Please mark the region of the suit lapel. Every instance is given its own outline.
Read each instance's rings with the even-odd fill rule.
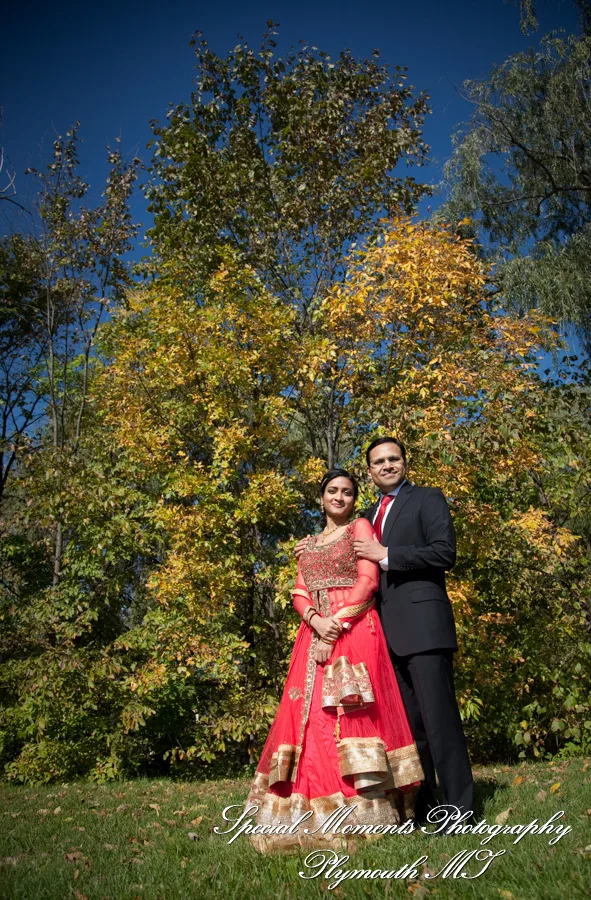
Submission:
[[[373,505],[369,507],[363,515],[364,518],[368,520],[372,525],[373,519],[378,509],[380,501],[378,499]]]
[[[394,501],[394,505],[387,517],[383,531],[382,538],[382,545],[386,546],[392,528],[395,521],[401,510],[408,500],[413,490],[413,485],[407,481],[400,490]]]

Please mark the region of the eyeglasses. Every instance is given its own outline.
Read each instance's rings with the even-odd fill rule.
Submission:
[[[400,461],[405,462],[401,456],[390,456],[388,457],[380,458],[369,463],[369,466],[373,468],[379,468],[383,467],[387,463],[392,464]]]

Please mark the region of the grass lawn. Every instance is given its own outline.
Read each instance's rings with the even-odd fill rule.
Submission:
[[[220,814],[226,805],[242,803],[248,791],[248,780],[188,783],[165,780],[142,780],[106,785],[78,783],[39,788],[0,785],[0,897],[33,900],[71,898],[78,900],[119,900],[183,898],[328,898],[396,897],[433,898],[490,898],[496,900],[539,900],[543,898],[589,898],[591,891],[591,760],[575,759],[560,764],[544,763],[475,768],[479,819],[484,817],[491,826],[499,816],[509,824],[543,823],[560,810],[566,811],[560,823],[573,828],[552,847],[548,843],[554,835],[527,835],[515,845],[515,835],[499,835],[484,846],[495,852],[505,849],[478,878],[425,878],[425,872],[440,873],[446,863],[462,850],[479,850],[483,836],[428,837],[420,832],[407,835],[390,835],[363,846],[339,868],[397,870],[427,854],[427,862],[418,866],[417,877],[381,880],[349,879],[329,891],[333,878],[301,879],[304,855],[259,857],[243,834],[228,846],[227,838],[212,833],[214,825],[226,827]],[[472,859],[463,868],[468,876],[478,873],[486,863]]]

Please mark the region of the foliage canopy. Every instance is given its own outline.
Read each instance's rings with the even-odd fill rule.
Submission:
[[[591,37],[545,37],[538,48],[515,55],[493,70],[487,81],[466,83],[466,92],[475,109],[470,123],[455,136],[455,150],[446,172],[451,194],[438,216],[459,223],[464,232],[480,231],[486,250],[495,266],[495,280],[505,304],[525,311],[536,305],[562,322],[575,324],[589,352],[591,336],[591,304],[589,290],[591,279],[591,116],[588,98],[591,81]]]

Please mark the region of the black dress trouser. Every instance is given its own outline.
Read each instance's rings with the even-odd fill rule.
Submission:
[[[430,806],[437,805],[436,792],[436,772],[443,795],[443,803],[459,807],[462,812],[473,811],[473,781],[470,762],[455,693],[453,674],[452,650],[435,650],[403,657],[390,652],[401,693],[423,768],[425,779],[417,800],[415,811],[418,820],[424,819]]]

